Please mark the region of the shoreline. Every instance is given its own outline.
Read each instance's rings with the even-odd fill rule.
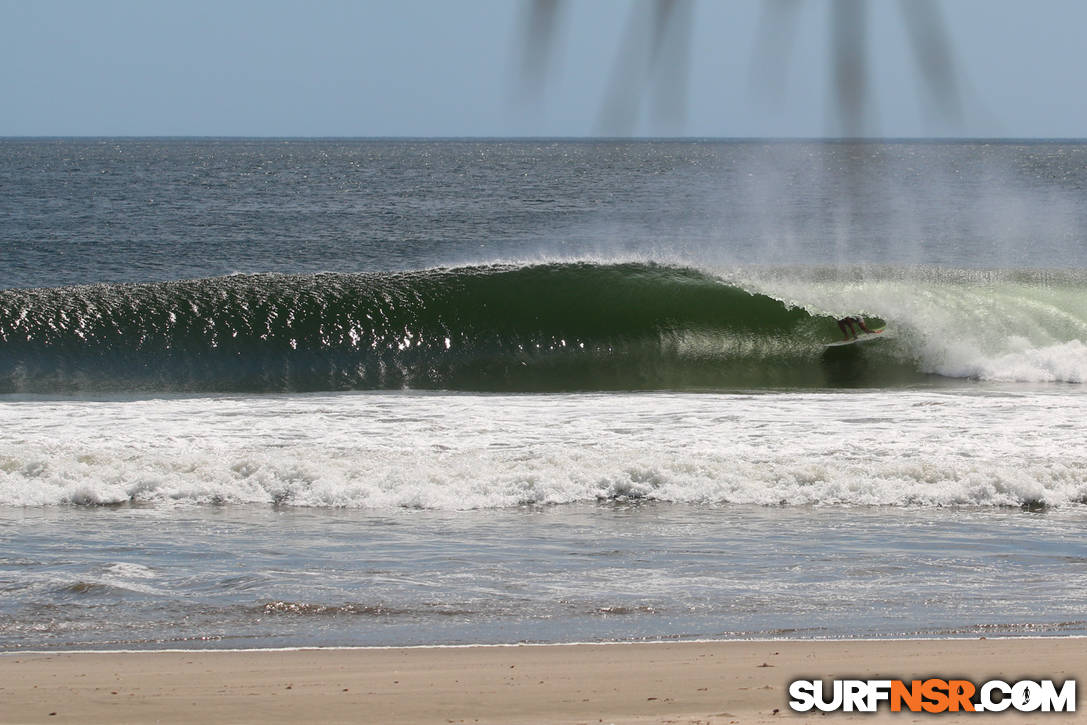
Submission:
[[[1087,634],[1019,635],[1015,634],[995,635],[966,634],[958,636],[864,637],[788,638],[681,639],[545,642],[485,642],[454,644],[369,645],[303,645],[278,647],[190,648],[149,648],[141,649],[119,648],[88,649],[0,650],[0,658],[21,655],[143,654],[162,653],[180,654],[288,652],[419,650],[577,647],[638,646],[701,644],[751,643],[854,643],[935,642],[1023,640],[1044,640],[1087,639]]]
[[[12,652],[0,654],[0,688],[5,722],[333,722],[416,723],[770,723],[784,718],[810,722],[824,717],[821,712],[793,713],[788,707],[788,682],[808,678],[964,678],[978,683],[990,679],[1078,679],[1087,674],[1087,649],[1079,636],[981,639],[838,640],[742,640],[638,643],[422,646],[418,647],[300,648],[269,650],[180,650],[49,652]],[[1080,713],[1008,713],[974,715],[967,722],[995,716],[1002,722],[1087,721]],[[881,710],[876,714],[833,714],[835,718],[912,722],[918,716]],[[972,714],[947,714],[940,721],[956,722]]]

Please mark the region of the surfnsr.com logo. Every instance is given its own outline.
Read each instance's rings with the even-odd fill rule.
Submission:
[[[978,684],[967,680],[930,678],[925,680],[855,679],[832,680],[827,688],[822,680],[795,680],[789,686],[790,706],[793,711],[806,712],[815,709],[822,711],[875,712],[884,704],[893,712],[999,712],[1011,709],[1022,712],[1074,712],[1076,708],[1076,682],[1072,678],[1058,685],[1052,680],[1023,680],[1011,683],[1000,680],[992,680]]]

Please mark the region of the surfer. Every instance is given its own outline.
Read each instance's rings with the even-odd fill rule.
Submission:
[[[857,333],[854,324],[860,327],[861,330],[869,334],[874,334],[872,330],[868,328],[865,323],[864,318],[859,316],[848,316],[838,320],[837,323],[844,336],[844,340],[857,339]]]

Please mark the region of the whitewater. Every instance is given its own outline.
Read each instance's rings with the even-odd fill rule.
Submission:
[[[244,504],[341,508],[463,510],[595,502],[668,502],[720,506],[729,504],[798,505],[1076,507],[1087,503],[1087,463],[1081,443],[1082,396],[1046,389],[1029,392],[992,387],[963,394],[932,391],[748,394],[598,394],[529,396],[402,393],[240,397],[191,397],[119,401],[6,402],[0,409],[0,506],[98,505],[178,506]]]

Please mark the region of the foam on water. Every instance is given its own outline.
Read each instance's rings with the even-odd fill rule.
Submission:
[[[1080,429],[1087,402],[1077,388],[971,394],[905,391],[809,394],[622,394],[523,396],[386,393],[228,398],[207,397],[108,402],[60,401],[2,402],[0,412],[0,504],[12,506],[88,505],[142,503],[164,506],[239,502],[313,507],[466,509],[608,500],[654,500],[703,504],[745,503],[762,505],[1073,506],[1087,502],[1087,460],[1082,451]]]
[[[914,360],[919,370],[947,377],[1009,382],[1046,382],[1083,383],[1087,378],[1087,281],[1082,271],[989,271],[928,268],[908,269],[853,269],[835,270],[742,270],[725,275],[743,281],[744,287],[806,309],[811,313],[838,317],[859,312],[883,318],[895,333],[896,355]]]

